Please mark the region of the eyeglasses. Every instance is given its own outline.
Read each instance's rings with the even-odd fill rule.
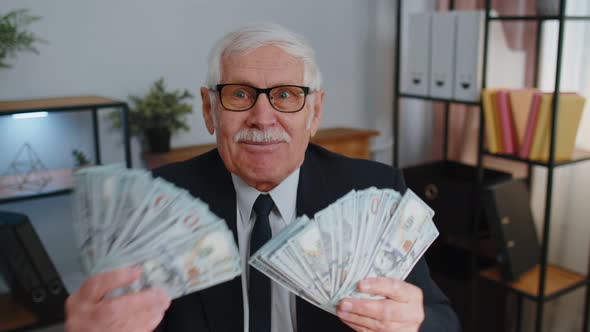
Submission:
[[[288,113],[293,113],[302,110],[305,104],[306,98],[309,92],[309,87],[293,85],[282,85],[263,89],[243,84],[217,84],[214,89],[219,93],[222,106],[227,110],[237,112],[242,112],[251,109],[255,104],[260,94],[266,94],[272,107],[279,112]]]

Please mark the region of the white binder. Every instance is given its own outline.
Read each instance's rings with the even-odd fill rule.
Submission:
[[[409,22],[409,45],[408,49],[409,53],[406,56],[407,61],[404,83],[402,87],[402,91],[409,94],[424,96],[428,96],[429,65],[430,43],[430,37],[431,13],[418,13],[410,15]]]
[[[456,24],[454,12],[446,12],[442,13],[435,13],[432,17],[431,49],[430,56],[431,71],[430,78],[430,96],[440,98],[449,99],[453,98],[453,89],[454,81],[453,77],[455,73],[455,32]]]
[[[454,94],[454,99],[465,101],[479,101],[480,99],[483,56],[484,18],[484,11],[456,11],[457,21],[457,49]]]

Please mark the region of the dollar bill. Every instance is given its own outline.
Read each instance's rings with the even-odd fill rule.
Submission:
[[[157,256],[139,258],[133,264],[141,267],[143,271],[142,277],[135,283],[126,289],[116,291],[117,295],[149,288],[156,287],[164,289],[172,299],[185,295],[234,278],[241,273],[239,257],[233,241],[233,234],[219,222],[206,229],[194,239],[176,244],[172,246],[161,246],[157,248],[159,253]],[[112,261],[108,265],[119,266],[126,266],[130,263]]]
[[[342,298],[351,296],[363,298],[378,299],[382,297],[356,292],[358,282],[365,278],[378,276],[401,279],[405,279],[430,245],[439,234],[432,220],[434,211],[409,189],[404,195],[390,189],[369,188],[349,192],[324,209],[315,214],[311,220],[305,216],[300,217],[256,252],[250,260],[250,264],[261,271],[280,284],[311,303],[333,314],[338,303]]]
[[[427,205],[414,193],[408,189],[397,208],[392,221],[385,230],[381,238],[380,243],[373,262],[366,277],[391,276],[397,275],[402,263],[409,259],[408,255],[426,225],[432,222],[434,211]]]
[[[173,299],[186,294],[232,279],[241,273],[239,253],[232,234],[223,220],[214,215],[206,204],[183,190],[161,179],[154,179],[149,172],[142,170],[128,170],[122,164],[84,168],[75,173],[75,185],[73,211],[74,221],[73,225],[84,268],[89,275],[131,265],[140,265],[144,272],[141,279],[129,287],[115,291],[109,296],[115,296],[151,287],[159,287],[165,289]]]

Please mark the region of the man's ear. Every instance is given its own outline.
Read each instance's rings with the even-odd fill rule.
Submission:
[[[202,100],[202,107],[203,117],[208,131],[212,136],[215,132],[215,122],[212,117],[215,116],[211,113],[216,111],[211,108],[212,103],[211,102],[209,93],[209,89],[205,87],[201,87],[200,92]]]
[[[312,137],[314,136],[319,128],[319,126],[322,114],[323,104],[323,100],[325,92],[324,90],[319,90],[313,93],[315,94],[314,98],[314,105],[311,106],[314,108],[313,118],[311,120],[310,132]]]

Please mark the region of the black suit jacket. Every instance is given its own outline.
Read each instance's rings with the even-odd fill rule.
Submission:
[[[364,160],[351,159],[330,152],[320,147],[310,144],[300,171],[296,208],[297,216],[305,214],[310,217],[353,189],[362,189],[374,186],[378,188],[392,188],[404,193],[405,185],[401,172],[383,164]],[[177,299],[173,301],[157,331],[176,332],[206,332],[243,331],[243,311],[241,281],[238,277],[230,281]],[[208,204],[213,212],[225,220],[232,231],[237,244],[236,211],[236,197],[230,173],[226,169],[216,149],[187,161],[168,165],[155,170],[154,174],[190,191],[192,195],[199,198]],[[406,280],[422,289],[424,295],[425,313],[425,320],[420,331],[458,331],[459,327],[457,319],[447,299],[430,278],[427,265],[422,258],[417,264]],[[297,331],[352,331],[336,317],[308,303],[300,298],[296,299]]]

